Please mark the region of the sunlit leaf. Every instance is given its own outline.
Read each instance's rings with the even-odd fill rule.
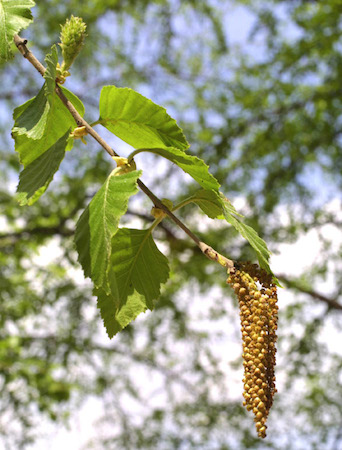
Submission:
[[[179,167],[185,172],[187,173],[201,185],[205,189],[209,189],[218,190],[220,186],[218,182],[214,177],[209,171],[209,166],[206,165],[204,161],[199,158],[195,156],[190,155],[182,151],[177,148],[171,147],[164,147],[160,148],[154,148],[140,149],[137,151],[145,151],[153,153],[161,156],[176,164]]]
[[[255,251],[261,268],[265,269],[268,273],[272,273],[268,262],[271,254],[265,242],[254,229],[242,221],[243,216],[239,214],[229,200],[221,193],[214,191],[210,191],[200,190],[190,198],[191,200],[198,205],[207,216],[213,219],[215,218],[224,219],[236,229],[242,237],[246,239]]]
[[[114,86],[106,86],[102,88],[100,99],[100,123],[115,135],[135,148],[156,147],[165,145],[175,147],[185,151],[189,146],[182,131],[178,126],[175,120],[170,117],[164,108],[154,103],[149,99],[129,88],[118,88]]]
[[[24,135],[33,140],[40,140],[43,136],[51,110],[50,105],[45,94],[45,83],[37,95],[37,96],[30,100],[20,107],[15,109],[14,113],[15,115],[15,124],[12,131],[14,136]],[[27,107],[22,110],[25,104]]]
[[[113,236],[117,231],[120,219],[125,214],[127,210],[129,198],[138,192],[137,184],[137,180],[141,175],[142,171],[133,171],[116,176],[114,170],[109,176],[101,188],[95,195],[81,216],[76,227],[75,241],[79,256],[79,260],[86,276],[91,277],[96,287],[102,286],[104,291],[109,292],[109,288],[106,283],[106,274],[108,270],[109,261],[112,249],[111,240]]]
[[[267,247],[267,245],[263,239],[261,239],[257,232],[251,227],[245,224],[238,218],[233,215],[226,210],[225,209],[223,213],[226,220],[246,239],[256,252],[260,267],[264,269],[269,273],[272,273],[268,262],[271,254]]]
[[[51,49],[51,53],[46,55],[45,60],[47,67],[44,76],[46,82],[44,86],[45,88],[45,93],[50,103],[55,96],[58,96],[55,92],[56,82],[55,84],[56,76],[56,69],[58,61],[58,55],[57,46],[53,45]]]
[[[197,204],[208,217],[213,219],[218,218],[224,219],[223,213],[222,202],[219,195],[216,191],[210,190],[205,190],[203,189],[196,192],[189,200]]]
[[[13,116],[15,123],[12,133],[15,143],[15,150],[19,153],[20,161],[25,167],[36,159],[58,141],[70,127],[74,128],[76,124],[74,119],[61,100],[57,96],[51,107],[46,98],[43,86],[38,95],[32,99],[29,100],[14,110]],[[62,88],[63,92],[75,107],[79,113],[83,116],[84,112],[84,107],[81,101],[73,94],[65,88]],[[38,115],[34,120],[30,117],[35,113],[35,109],[38,104],[39,110],[46,121],[43,135],[41,134],[42,117],[39,121]],[[28,135],[31,131],[36,136],[41,136],[37,139],[33,139]],[[69,140],[67,150],[71,148],[73,141]]]
[[[0,61],[8,60],[13,56],[10,47],[13,41],[14,35],[18,33],[23,29],[27,28],[28,26],[33,20],[31,12],[31,8],[35,6],[35,2],[31,0],[0,0]]]
[[[28,138],[36,140],[40,139],[43,136],[49,117],[55,113],[53,107],[52,102],[57,99],[57,95],[55,92],[56,67],[58,59],[57,49],[55,45],[51,48],[51,54],[48,54],[45,59],[47,65],[47,69],[44,75],[46,81],[37,96],[15,109],[13,116],[15,123],[12,132],[16,135],[21,135],[25,134]]]
[[[112,252],[110,262],[110,268],[108,272],[108,280],[111,292],[108,296],[102,289],[95,289],[94,294],[98,296],[98,305],[109,337],[113,337],[118,332],[124,328],[142,312],[154,309],[155,301],[159,298],[161,284],[166,282],[169,276],[169,270],[167,258],[159,251],[151,235],[151,231],[124,228],[117,231],[112,240]]]

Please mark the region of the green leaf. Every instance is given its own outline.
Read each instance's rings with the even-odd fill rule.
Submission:
[[[149,99],[129,88],[118,88],[114,86],[106,86],[102,88],[99,107],[100,109],[100,117],[99,122],[115,135],[135,148],[141,148],[165,146],[170,146],[185,150],[190,147],[182,131],[178,126],[175,120],[170,117],[164,108],[154,103]]]
[[[251,227],[243,223],[240,218],[236,217],[236,211],[232,204],[221,193],[221,199],[223,207],[223,214],[225,219],[229,223],[240,233],[242,237],[246,239],[255,251],[256,252],[260,267],[266,270],[267,272],[273,274],[268,263],[271,253],[268,249],[267,245],[263,239],[261,239],[257,232]]]
[[[15,120],[16,118],[15,124],[13,128],[12,133],[16,135],[24,135],[33,140],[41,139],[44,133],[47,122],[50,112],[50,105],[45,94],[45,83],[37,95],[37,96],[27,102],[14,110]],[[26,104],[27,108],[22,108]]]
[[[55,93],[56,81],[55,83],[56,77],[56,69],[58,61],[58,55],[57,46],[53,45],[51,48],[51,53],[46,55],[45,60],[47,68],[44,74],[44,79],[46,80],[45,87],[45,94],[51,104],[54,97],[57,97],[57,94]]]
[[[31,0],[0,0],[0,61],[7,61],[13,56],[10,47],[13,41],[14,35],[19,33],[23,29],[27,28],[29,24],[33,21],[33,18],[30,10],[35,4],[35,2]]]
[[[13,118],[15,119],[15,124],[12,132],[20,135],[24,134],[28,137],[35,140],[39,139],[43,136],[48,119],[50,114],[53,114],[52,103],[57,97],[55,90],[56,67],[58,60],[58,55],[56,45],[51,48],[51,53],[46,56],[45,60],[47,64],[47,69],[44,75],[46,81],[37,96],[20,106],[14,110]]]
[[[70,128],[63,136],[44,153],[27,166],[20,174],[20,179],[17,190],[19,193],[18,198],[20,205],[33,204],[46,190],[52,180],[54,175],[57,171],[64,157],[70,131]]]
[[[268,273],[272,273],[268,262],[271,254],[267,247],[265,241],[261,239],[255,230],[251,227],[243,223],[241,219],[243,216],[239,214],[229,200],[221,193],[214,191],[208,191],[200,190],[191,197],[189,198],[200,207],[207,216],[213,219],[216,218],[224,219],[234,227],[239,232],[242,237],[246,239],[255,251],[261,268],[265,269]]]
[[[256,252],[260,267],[266,270],[267,272],[273,274],[268,263],[271,253],[268,249],[266,244],[264,240],[260,238],[256,231],[251,227],[245,224],[226,210],[224,210],[224,217],[241,235],[243,237],[247,240]]]
[[[221,199],[219,195],[216,191],[210,190],[205,190],[203,189],[196,192],[193,196],[188,199],[195,203],[196,203],[209,218],[213,219],[217,218],[224,219],[223,212],[223,208]]]
[[[244,216],[237,212],[237,211],[233,205],[227,197],[221,192],[219,192],[220,200],[222,203],[224,209],[227,213],[236,215],[237,216],[243,218]]]
[[[106,293],[110,292],[106,279],[112,247],[111,242],[113,236],[117,231],[120,219],[127,212],[128,201],[131,196],[137,193],[137,180],[141,175],[142,171],[133,171],[116,176],[114,170],[109,176],[101,188],[95,195],[81,216],[76,226],[75,241],[79,256],[79,261],[84,271],[85,276],[90,277],[93,281],[96,288],[102,286]]]
[[[144,297],[135,291],[127,297],[125,304],[121,306],[119,306],[116,298],[111,294],[107,294],[101,289],[94,289],[93,294],[98,297],[97,306],[99,309],[109,338],[111,338],[123,329],[141,313],[146,312],[147,308]]]
[[[160,285],[166,282],[169,276],[169,270],[167,258],[159,251],[151,235],[151,230],[139,230],[123,228],[118,230],[112,240],[112,249],[108,279],[111,292],[108,296],[102,289],[95,289],[94,294],[98,296],[98,305],[108,334],[110,338],[125,327],[142,312],[153,309],[156,301],[160,297]]]
[[[20,161],[25,167],[40,156],[61,138],[70,127],[75,128],[75,120],[57,95],[51,106],[50,106],[46,99],[43,87],[39,93],[35,98],[29,100],[14,110],[13,116],[15,123],[12,133],[15,143],[15,150],[19,153]],[[35,105],[39,105],[41,112],[48,108],[46,119],[45,130],[39,139],[33,139],[27,135],[35,126],[33,121],[30,118],[30,113],[34,114]],[[65,88],[62,87],[63,92],[75,107],[79,113],[83,116],[84,112],[84,107],[81,101],[75,95]],[[71,148],[74,140],[70,139],[68,143],[67,151]],[[35,128],[36,135],[42,133]],[[24,128],[28,131],[24,134]],[[37,126],[37,119],[35,119],[36,124]],[[21,128],[20,132],[17,128]]]
[[[203,160],[195,156],[190,155],[174,147],[164,147],[160,148],[153,148],[139,149],[131,155],[146,151],[159,155],[169,160],[174,163],[198,182],[204,189],[215,190],[219,189],[220,185],[213,175],[209,171],[209,166],[207,166]]]

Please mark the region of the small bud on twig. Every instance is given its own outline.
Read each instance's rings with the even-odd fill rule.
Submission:
[[[62,54],[64,60],[61,67],[61,71],[65,73],[69,69],[82,48],[84,39],[86,35],[86,25],[81,18],[77,17],[71,16],[71,18],[66,20],[66,22],[61,28],[61,32],[60,37],[61,43],[59,44],[62,50]]]

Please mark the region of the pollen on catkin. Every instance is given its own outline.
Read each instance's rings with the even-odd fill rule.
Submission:
[[[273,402],[273,398],[276,391],[275,384],[275,376],[274,372],[276,360],[275,356],[277,335],[276,336],[278,314],[277,297],[277,288],[273,281],[272,275],[261,269],[258,265],[248,262],[239,264],[237,270],[229,275],[227,282],[234,290],[238,298],[240,311],[241,327],[243,347],[244,375],[243,381],[244,387],[244,405],[248,411],[253,410],[255,424],[258,436],[262,438],[266,437],[266,421]]]

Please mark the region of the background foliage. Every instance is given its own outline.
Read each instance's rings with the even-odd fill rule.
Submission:
[[[154,312],[141,317],[111,342],[105,336],[90,285],[80,274],[73,239],[75,224],[82,210],[113,168],[107,157],[90,138],[87,146],[77,143],[63,163],[62,173],[53,181],[48,192],[32,207],[19,207],[13,196],[20,168],[10,135],[12,109],[37,93],[43,80],[20,55],[1,69],[0,212],[1,384],[1,443],[8,448],[26,448],[43,433],[45,422],[72,423],[80,406],[90,398],[97,398],[103,403],[103,414],[93,439],[93,448],[224,449],[264,448],[287,449],[342,449],[342,355],[339,346],[341,323],[341,225],[342,155],[341,151],[342,7],[340,0],[310,1],[293,0],[216,2],[192,1],[49,1],[39,3],[33,10],[34,23],[23,35],[40,60],[58,38],[59,26],[71,14],[80,15],[88,25],[88,40],[66,84],[85,103],[87,120],[96,120],[101,85],[108,84],[133,88],[166,107],[184,129],[193,153],[205,159],[223,190],[267,242],[276,256],[273,268],[286,288],[280,295],[280,317],[277,378],[279,391],[269,418],[268,438],[262,442],[256,439],[251,417],[241,407],[241,384],[240,335],[237,305],[221,271],[206,259],[168,220],[157,231],[159,247],[170,258],[172,275]],[[235,259],[254,259],[253,251],[229,227],[213,227],[191,206],[180,213],[185,222],[219,251]],[[136,156],[137,167],[144,170],[143,180],[159,194],[180,200],[196,189],[170,162],[156,166],[156,156]],[[139,192],[129,204],[130,220],[126,225],[150,223],[150,202]],[[121,155],[130,153],[127,145],[117,147]],[[279,251],[288,264],[277,265]]]

